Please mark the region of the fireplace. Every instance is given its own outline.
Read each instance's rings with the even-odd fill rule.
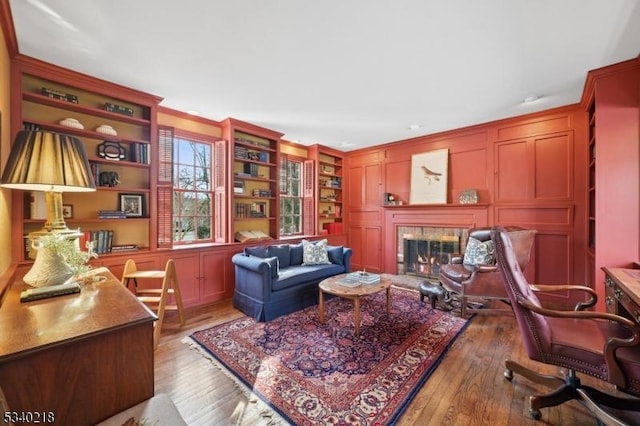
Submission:
[[[405,274],[411,274],[433,278],[437,278],[440,270],[440,265],[449,263],[452,255],[460,253],[460,239],[456,236],[450,236],[430,237],[422,235],[403,235],[404,247],[403,254],[404,270]]]
[[[414,275],[431,279],[438,279],[441,265],[449,263],[452,255],[461,255],[462,246],[468,235],[468,228],[414,226],[399,226],[398,233],[396,265],[398,274],[405,274]]]
[[[383,251],[383,271],[388,272],[394,272],[398,274],[405,274],[404,251],[405,247],[404,240],[405,235],[424,236],[414,239],[432,240],[439,241],[442,236],[453,236],[458,238],[459,244],[458,253],[463,253],[468,236],[468,232],[470,228],[489,226],[489,219],[488,204],[447,204],[443,205],[418,205],[384,206],[384,242],[395,247],[386,247]]]

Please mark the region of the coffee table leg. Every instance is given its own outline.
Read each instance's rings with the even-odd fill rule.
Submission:
[[[360,322],[360,318],[361,314],[360,309],[360,298],[355,296],[354,301],[354,316],[355,332],[355,336],[359,336]]]
[[[319,321],[320,323],[324,323],[324,297],[323,292],[320,288],[319,293]]]
[[[389,286],[386,290],[386,295],[387,313],[390,313],[391,305],[391,289]]]

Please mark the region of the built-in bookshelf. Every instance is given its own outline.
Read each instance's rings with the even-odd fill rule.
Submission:
[[[344,186],[343,177],[343,163],[344,161],[342,153],[320,145],[315,145],[310,148],[310,156],[315,160],[317,169],[316,193],[317,217],[317,234],[341,234],[344,232],[343,227]]]
[[[240,234],[244,231],[257,231],[265,234],[274,239],[278,238],[278,175],[279,141],[282,134],[232,119],[228,119],[223,122],[223,136],[229,141],[231,164],[229,179],[230,192],[229,231],[226,238],[228,242],[241,241]]]
[[[15,80],[13,97],[20,105],[20,115],[12,116],[12,130],[45,130],[74,136],[80,139],[84,144],[97,187],[95,192],[63,193],[64,215],[69,229],[79,229],[84,236],[104,234],[104,230],[110,230],[110,244],[102,243],[101,255],[110,254],[108,247],[117,246],[147,249],[154,245],[151,219],[154,202],[152,171],[152,159],[155,154],[155,111],[159,98],[103,82],[69,71],[19,63],[13,76]],[[34,217],[32,212],[37,211],[34,193],[16,191],[21,202],[17,208],[22,221],[14,239],[25,241],[24,260],[29,258],[26,235],[41,228],[45,219],[39,215]],[[136,210],[125,214],[105,216],[102,211],[124,211],[124,201],[136,201]]]

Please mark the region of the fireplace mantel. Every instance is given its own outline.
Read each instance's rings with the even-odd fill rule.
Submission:
[[[384,238],[385,244],[391,244],[395,247],[398,237],[398,226],[418,226],[448,228],[467,228],[489,226],[490,204],[482,204],[445,204],[423,205],[394,205],[384,206]],[[383,264],[384,271],[390,273],[396,273],[397,265],[397,253],[393,250],[383,250],[384,255]]]
[[[438,209],[460,209],[479,208],[477,207],[485,208],[489,207],[489,203],[477,203],[473,204],[415,204],[411,205],[407,204],[397,205],[383,205],[382,207],[385,209],[391,209],[395,210],[404,209],[427,209],[431,210]]]

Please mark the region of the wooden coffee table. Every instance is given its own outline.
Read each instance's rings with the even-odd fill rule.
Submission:
[[[324,305],[324,293],[330,294],[344,298],[353,300],[354,304],[354,313],[355,335],[359,335],[361,316],[361,311],[360,298],[386,290],[386,309],[389,314],[391,305],[391,288],[392,280],[381,276],[380,282],[373,284],[361,284],[355,287],[344,286],[340,282],[347,274],[341,274],[324,280],[319,283],[319,322],[324,323],[325,310]]]

